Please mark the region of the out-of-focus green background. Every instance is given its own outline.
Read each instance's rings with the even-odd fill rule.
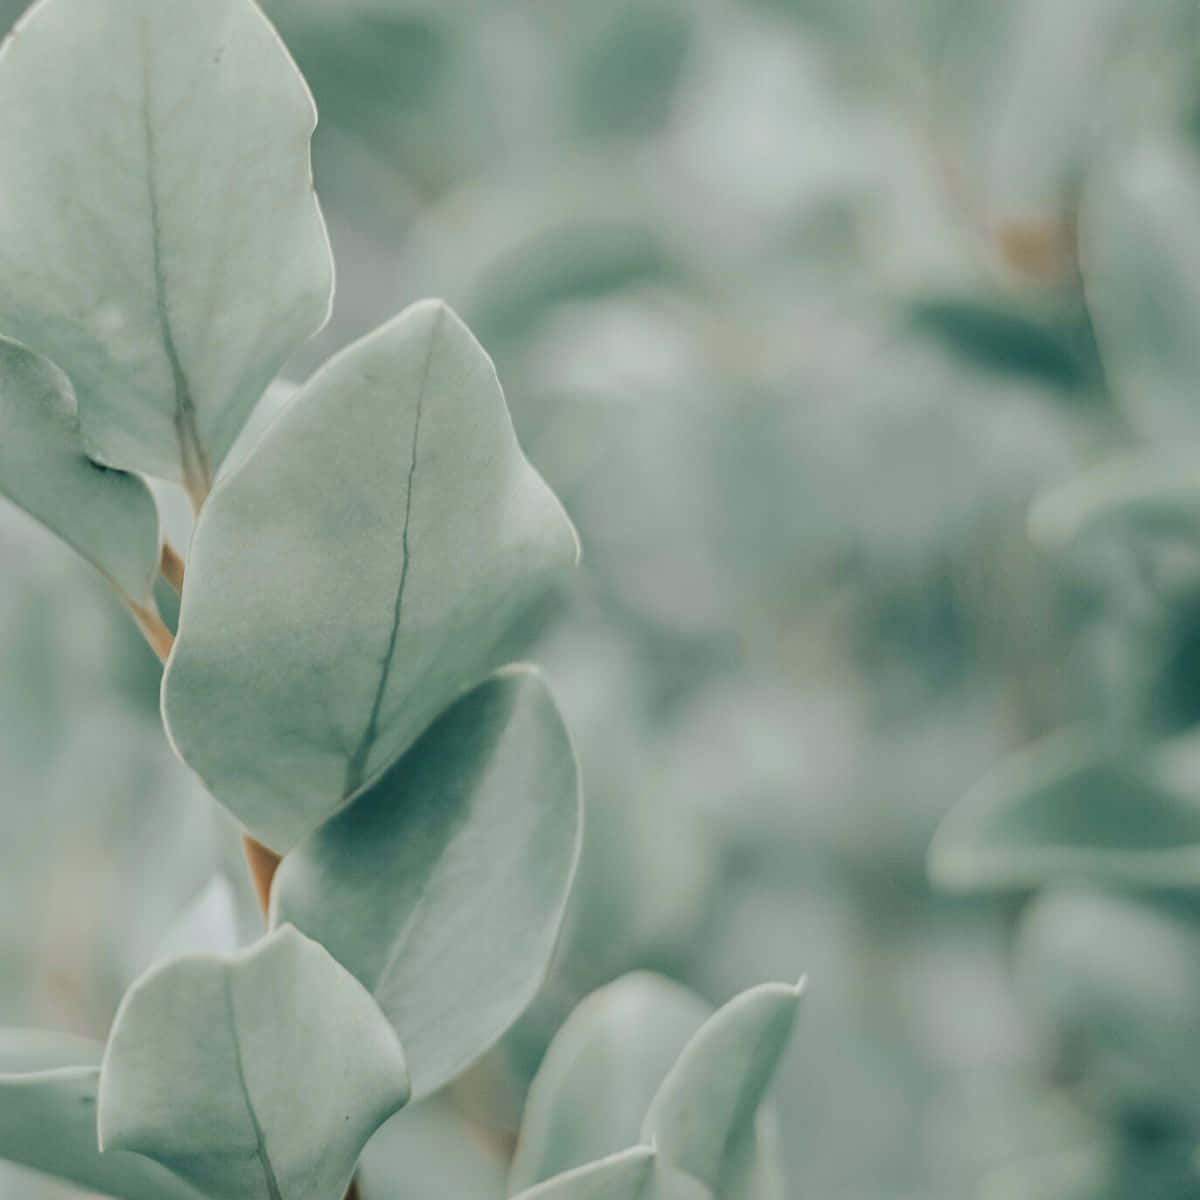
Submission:
[[[926,882],[925,855],[935,824],[967,788],[1010,750],[1072,721],[1138,721],[1166,735],[1200,718],[1200,616],[1195,573],[1139,604],[1038,551],[1025,528],[1030,499],[1085,467],[1146,442],[1182,443],[1200,433],[1200,405],[1122,385],[1080,281],[1081,214],[1127,187],[1155,189],[1164,170],[1189,176],[1200,123],[1200,7],[1184,0],[271,0],[267,8],[309,80],[320,108],[314,167],[338,262],[332,324],[287,372],[294,378],[413,299],[440,294],[458,309],[496,359],[523,444],[577,522],[586,554],[576,592],[539,651],[578,743],[589,804],[584,859],[558,961],[535,1009],[451,1094],[385,1132],[407,1170],[368,1184],[369,1200],[497,1199],[525,1085],[555,1027],[586,992],[634,966],[663,970],[717,1003],[759,980],[810,974],[810,999],[776,1091],[793,1194],[835,1200],[963,1200],[1008,1164],[1088,1143],[1098,1125],[1051,1071],[1009,978],[1016,902],[941,898]],[[235,832],[166,748],[157,716],[158,667],[97,576],[15,510],[0,507],[0,1024],[34,1024],[105,1036],[118,998],[180,912],[222,864],[242,887]],[[27,1173],[4,1168],[0,1197],[65,1196]],[[1094,237],[1137,240],[1117,210]],[[1200,202],[1175,214],[1184,237],[1199,238]]]

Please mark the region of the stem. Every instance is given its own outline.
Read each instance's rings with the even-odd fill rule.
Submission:
[[[243,834],[242,839],[244,852],[261,909],[265,917],[268,911],[271,885],[276,871],[281,860],[279,856],[248,834]]]
[[[182,591],[185,569],[184,558],[165,540],[161,552],[160,569],[162,576],[171,587],[178,593]]]
[[[158,658],[165,663],[173,645],[174,637],[155,610],[148,609],[127,600],[128,607],[139,629]]]

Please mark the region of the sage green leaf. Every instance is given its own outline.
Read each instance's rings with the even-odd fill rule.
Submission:
[[[308,143],[317,117],[308,89],[273,29],[252,0],[39,0],[0,51],[0,174],[6,185],[0,215],[0,329],[50,357],[72,377],[87,451],[106,464],[182,481],[199,501],[251,409],[290,351],[324,324],[333,286],[330,252],[312,185]]]
[[[56,1176],[87,1189],[131,1200],[203,1200],[202,1194],[157,1163],[136,1154],[120,1151],[101,1154],[97,1145],[96,1098],[103,1046],[77,1037],[35,1030],[0,1029],[0,1157]]]
[[[653,1098],[682,1051],[713,1010],[690,990],[665,978],[636,971],[590,994],[576,1007],[555,1036],[530,1087],[509,1179],[509,1195],[572,1169],[616,1153],[640,1141],[642,1123]]]
[[[1200,407],[1195,386],[1200,370],[1200,172],[1191,151],[1181,146],[1148,142],[1116,162],[1094,171],[1085,192],[1080,231],[1081,257],[1085,289],[1106,370],[1117,396],[1130,417],[1147,433],[1168,439],[1200,431]]]
[[[221,480],[201,514],[192,543],[177,639],[163,682],[164,714],[174,746],[214,793],[265,844],[284,852],[389,768],[454,698],[518,654],[562,569],[578,560],[576,535],[559,503],[520,451],[491,361],[458,318],[439,302],[419,303],[334,358],[289,402],[242,467]]]
[[[933,840],[929,855],[929,873],[938,886],[957,891],[1031,888],[1072,877],[1146,886],[1192,886],[1200,884],[1200,805],[1160,780],[1151,762],[1137,759],[1096,735],[1073,732],[1056,735],[1010,758],[975,787],[944,819]]]
[[[157,962],[185,955],[202,954],[225,955],[234,953],[238,947],[238,929],[236,900],[232,885],[224,874],[217,874],[171,923],[156,949],[153,960]]]
[[[416,1098],[435,1092],[491,1046],[531,1002],[544,978],[560,929],[578,855],[582,813],[577,765],[564,723],[540,675],[530,667],[507,668],[466,695],[443,714],[386,775],[285,857],[272,887],[271,924],[290,922],[322,944],[372,992],[403,1043]]]
[[[153,496],[140,478],[95,465],[83,451],[70,381],[55,365],[19,344],[0,337],[0,493],[30,514],[95,565],[133,606],[147,612],[153,608],[153,583],[158,573],[160,550],[158,513]]]
[[[1144,535],[1193,539],[1200,528],[1200,485],[1194,455],[1158,452],[1102,463],[1039,497],[1030,510],[1029,525],[1031,537],[1049,550],[1062,551],[1098,536]]]
[[[1058,889],[1039,898],[1026,915],[1017,939],[1017,978],[1025,1004],[1062,1071],[1075,1082],[1083,1097],[1106,1115],[1133,1116],[1169,1127],[1200,1120],[1200,1086],[1193,1066],[1200,1052],[1200,1012],[1194,999],[1200,990],[1200,918],[1193,904],[1086,890]]]
[[[519,1193],[518,1200],[650,1200],[654,1198],[655,1153],[651,1147],[639,1145],[569,1171]]]
[[[131,1150],[149,1156],[188,1180],[213,1200],[326,1200],[343,1196],[362,1148],[377,1127],[408,1100],[409,1084],[400,1043],[367,992],[317,944],[286,926],[237,956],[180,958],[148,973],[127,994],[118,1011],[103,1062],[99,1103],[100,1141],[105,1150]]]
[[[790,1038],[806,983],[803,978],[798,985],[764,984],[740,994],[717,1011],[691,1039],[655,1095],[643,1124],[643,1141],[652,1142],[662,1157],[711,1189],[717,1197],[742,1200],[744,1182],[754,1174],[751,1164],[756,1138],[756,1118]]]

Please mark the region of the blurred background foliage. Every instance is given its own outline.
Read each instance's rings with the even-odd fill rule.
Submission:
[[[776,1094],[792,1195],[849,1199],[1199,1196],[1195,1130],[1200,1124],[1200,762],[1191,734],[1200,718],[1200,455],[1187,457],[1200,425],[1200,7],[1184,0],[272,0],[265,6],[311,83],[321,112],[313,156],[340,272],[333,322],[287,373],[294,378],[413,299],[439,294],[456,306],[496,359],[523,443],[577,521],[586,553],[580,582],[539,651],[577,738],[589,807],[584,859],[558,961],[536,1005],[501,1046],[443,1096],[400,1115],[377,1138],[363,1172],[368,1200],[498,1199],[526,1088],[551,1035],[586,992],[635,967],[663,971],[717,1004],[756,981],[810,975],[810,999]],[[120,993],[217,869],[236,883],[248,935],[257,926],[231,827],[167,750],[157,718],[157,664],[86,566],[7,506],[0,513],[0,786],[3,798],[0,1018],[104,1036]],[[62,1196],[61,1190],[5,1167],[0,1197]],[[925,856],[939,821],[986,775],[939,837],[929,884]],[[186,538],[177,497],[162,493],[168,519]]]

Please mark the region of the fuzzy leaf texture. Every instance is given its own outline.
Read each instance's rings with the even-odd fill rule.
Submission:
[[[252,0],[39,0],[18,23],[0,54],[0,180],[0,329],[49,357],[69,375],[78,394],[82,433],[88,453],[103,463],[183,482],[199,501],[256,402],[289,353],[326,321],[332,289],[332,259],[312,184],[309,145],[317,114],[307,87],[273,28]]]
[[[378,1126],[407,1101],[410,1089],[403,1053],[392,1030],[367,992],[320,946],[286,926],[237,956],[180,958],[148,973],[127,994],[118,1012],[103,1062],[99,1101],[99,1136],[105,1152],[128,1149],[158,1161],[214,1200],[332,1200],[343,1195],[365,1143]]]
[[[259,840],[280,852],[290,849],[351,797],[371,786],[458,695],[518,655],[561,573],[579,558],[575,532],[557,499],[521,453],[491,361],[460,320],[441,302],[418,303],[333,359],[293,398],[242,466],[221,481],[203,510],[194,535],[177,639],[162,682],[164,715],[174,746],[213,792]]]
[[[566,728],[540,675],[528,668],[509,668],[472,691],[443,714],[389,773],[288,855],[277,873],[272,896],[272,924],[291,923],[321,943],[372,992],[404,1044],[416,1098],[435,1092],[490,1047],[531,1002],[546,973],[562,921],[578,855],[582,818],[578,771]]]

